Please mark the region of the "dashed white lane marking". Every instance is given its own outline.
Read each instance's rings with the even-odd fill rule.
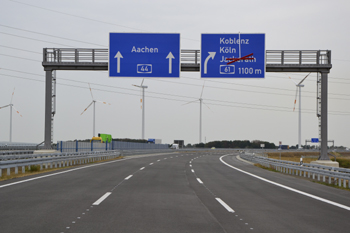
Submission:
[[[153,165],[153,163],[148,164],[151,165]]]
[[[203,183],[200,178],[197,178],[197,180],[200,184],[204,184]]]
[[[194,173],[194,170],[192,168],[191,171],[192,172]]]
[[[225,162],[222,158],[228,155],[225,155],[220,157],[220,161],[224,164],[238,171],[256,178],[266,182],[280,187],[300,194],[317,200],[333,205],[347,210],[350,211],[350,207],[348,206],[343,205],[326,199],[310,194],[293,188],[277,183],[261,177],[245,171],[235,167]]]
[[[126,180],[130,179],[130,178],[134,175],[129,175],[129,176],[124,179]]]
[[[235,211],[223,201],[219,198],[214,198],[229,212],[234,213]]]
[[[192,167],[191,163],[189,166]]]
[[[111,193],[112,192],[107,192],[107,193],[103,195],[103,196],[93,203],[93,205],[98,205],[108,197]]]
[[[143,167],[139,170],[141,170],[145,169],[145,167]]]
[[[157,160],[158,163],[160,160]]]

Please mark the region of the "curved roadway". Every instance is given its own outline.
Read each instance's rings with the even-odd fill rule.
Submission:
[[[66,232],[86,233],[91,232],[168,232],[198,232],[202,233],[229,232],[343,232],[349,231],[350,203],[349,192],[336,189],[280,173],[263,170],[252,165],[238,160],[233,152],[214,150],[188,153],[181,152],[166,154],[130,157],[121,160],[84,166],[35,176],[0,182],[0,232]]]

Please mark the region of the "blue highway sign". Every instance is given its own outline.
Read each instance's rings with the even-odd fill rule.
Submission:
[[[201,43],[201,77],[204,78],[265,78],[265,34],[202,34]]]
[[[314,143],[318,143],[319,142],[319,138],[311,138],[311,142]]]
[[[139,77],[141,78],[150,77],[180,78],[180,34],[130,33],[110,33],[109,38],[109,77]]]

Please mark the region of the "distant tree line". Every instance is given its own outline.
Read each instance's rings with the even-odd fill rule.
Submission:
[[[261,144],[265,145],[264,149],[275,149],[276,145],[273,143],[268,142],[264,141],[256,140],[251,141],[247,140],[237,140],[231,141],[226,140],[222,141],[214,141],[210,142],[203,144],[205,143],[193,144],[195,145],[187,144],[186,148],[187,147],[206,148],[213,148],[211,147],[220,148],[261,148]]]

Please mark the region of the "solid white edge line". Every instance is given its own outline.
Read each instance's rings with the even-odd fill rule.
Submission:
[[[235,211],[223,201],[219,198],[214,198],[229,212],[234,213]]]
[[[350,207],[334,202],[317,196],[301,191],[284,185],[271,181],[253,174],[242,170],[231,165],[222,160],[223,157],[228,156],[226,155],[220,157],[220,161],[225,164],[225,165],[234,169],[238,171],[246,174],[261,180],[266,182],[280,187],[300,194],[317,200],[333,205],[344,209],[350,211]]]
[[[111,193],[112,192],[108,192],[105,194],[100,198],[91,205],[98,205],[108,197]]]
[[[129,176],[124,179],[126,180],[130,179],[130,178],[134,175],[129,175]]]
[[[200,184],[204,184],[203,183],[200,178],[197,178],[197,180]]]

